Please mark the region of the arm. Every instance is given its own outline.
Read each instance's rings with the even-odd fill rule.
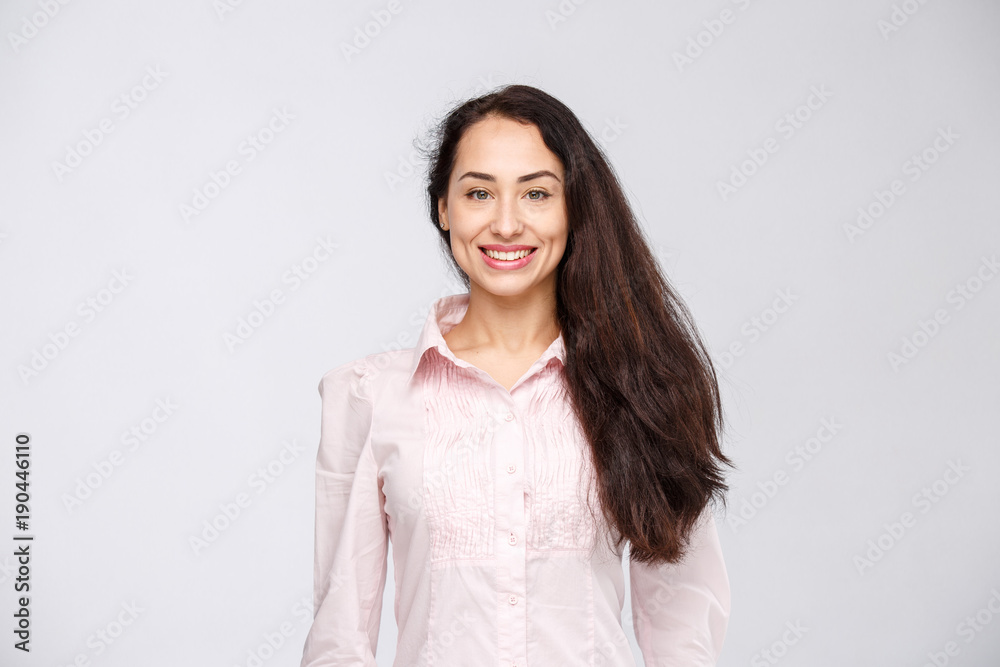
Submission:
[[[321,437],[316,462],[315,558],[314,563],[314,620],[305,641],[301,667],[352,666],[374,667],[387,565],[388,534],[382,494],[370,442],[372,406],[367,365],[363,359],[342,365],[323,376],[319,386],[322,403]]]
[[[721,652],[730,613],[730,590],[728,577],[714,519],[708,506],[692,532],[689,551],[682,563],[663,565],[629,564],[630,588],[633,622],[636,637],[647,667],[714,667]]]

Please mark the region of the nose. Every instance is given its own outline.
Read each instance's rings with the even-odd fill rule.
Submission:
[[[512,197],[507,196],[498,198],[498,203],[495,210],[495,214],[491,228],[494,233],[505,238],[510,238],[516,236],[521,230],[522,225],[520,219],[521,213],[518,207],[517,199]]]

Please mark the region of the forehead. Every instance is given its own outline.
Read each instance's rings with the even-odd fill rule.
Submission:
[[[562,171],[561,161],[545,144],[539,129],[533,124],[525,124],[506,118],[488,117],[468,127],[457,145],[456,166],[452,176],[457,177],[467,169],[492,173],[516,172],[515,176],[541,169],[548,169],[558,174]]]

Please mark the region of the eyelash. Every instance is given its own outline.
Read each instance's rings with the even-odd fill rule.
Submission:
[[[543,190],[539,189],[532,189],[528,193],[536,192],[543,196],[535,199],[528,199],[531,201],[540,202],[552,196]],[[466,196],[475,201],[485,201],[484,199],[480,199],[475,196],[476,193],[481,192],[487,192],[479,187],[470,191]]]

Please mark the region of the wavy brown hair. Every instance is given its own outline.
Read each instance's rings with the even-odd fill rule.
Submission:
[[[439,228],[438,199],[446,196],[460,138],[471,125],[493,115],[537,126],[546,145],[563,163],[569,231],[565,253],[557,268],[557,317],[566,347],[565,378],[573,409],[590,444],[604,518],[620,533],[615,547],[628,539],[631,560],[647,563],[679,562],[687,551],[693,526],[711,501],[725,502],[726,485],[722,465],[734,466],[721,450],[722,408],[716,373],[690,312],[663,275],[608,159],[568,106],[539,89],[524,85],[510,85],[455,106],[433,130],[434,139],[419,148],[428,159],[427,207],[449,260],[468,289],[469,279],[451,253],[449,232]]]

